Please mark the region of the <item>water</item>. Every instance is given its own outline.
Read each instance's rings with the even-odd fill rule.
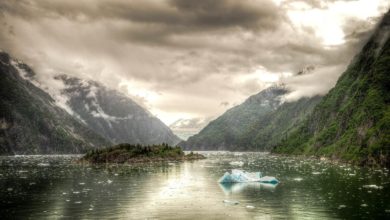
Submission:
[[[334,165],[318,160],[273,156],[262,153],[236,153],[215,152],[206,154],[208,159],[199,161],[179,163],[171,163],[133,167],[127,165],[111,166],[84,166],[72,162],[80,156],[75,155],[61,156],[34,156],[0,157],[0,219],[56,219],[60,218],[79,219],[196,219],[326,219],[354,219],[358,218],[381,219],[390,219],[390,198],[389,171],[384,169],[372,170],[340,165]],[[282,182],[275,187],[257,184],[220,185],[216,182],[224,173],[233,168],[240,168],[249,171],[261,171],[266,175],[274,176]],[[241,161],[245,163],[233,163],[234,161]]]

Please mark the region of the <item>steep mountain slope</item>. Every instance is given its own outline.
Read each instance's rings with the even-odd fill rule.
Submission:
[[[324,98],[304,122],[285,140],[278,145],[273,151],[277,153],[323,155],[350,161],[364,165],[373,165],[390,166],[390,94],[390,43],[389,39],[390,33],[390,11],[384,17],[373,36],[339,79],[336,85]]]
[[[110,144],[109,142],[76,120],[64,110],[56,106],[54,101],[51,96],[36,86],[25,78],[35,74],[28,66],[13,59],[6,53],[0,51],[0,154],[35,154],[58,153],[80,153],[88,149]]]
[[[310,98],[302,98],[296,101],[284,103],[274,111],[272,111],[264,116],[259,118],[255,121],[250,129],[249,128],[238,142],[240,145],[234,150],[252,150],[256,151],[260,150],[265,151],[263,150],[269,151],[282,140],[301,123],[320,101],[323,97],[319,96],[315,96]]]
[[[165,143],[173,145],[178,143],[180,140],[165,124],[142,107],[126,96],[114,90],[112,90],[96,82],[92,81],[84,80],[64,75],[61,75],[54,78],[64,83],[64,87],[61,91],[61,99],[65,99],[67,108],[78,118],[94,131],[114,143],[147,144],[158,144]]]
[[[196,135],[192,136],[186,141],[178,144],[185,149],[196,150],[239,150],[247,146],[242,146],[240,142],[243,136],[253,126],[253,122],[273,111],[280,106],[282,96],[288,92],[283,86],[273,86],[257,94],[250,97],[243,103],[228,110],[222,115],[210,123]]]

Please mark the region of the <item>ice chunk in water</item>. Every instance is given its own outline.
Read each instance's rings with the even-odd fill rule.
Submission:
[[[265,176],[266,177],[261,177],[260,180],[260,182],[264,183],[277,184],[279,182],[275,177]]]
[[[339,205],[338,209],[342,209],[348,207],[345,205]]]
[[[260,177],[261,177],[261,173],[259,172],[254,173],[250,173],[240,170],[233,169],[231,173],[227,172],[224,175],[219,181],[220,183],[235,182],[254,182],[259,181]]]
[[[303,180],[302,178],[298,177],[293,179],[295,180],[293,181],[295,181],[299,182]]]
[[[233,161],[229,163],[230,165],[235,166],[243,166],[244,164],[244,162],[242,161]]]
[[[51,165],[48,163],[38,163],[37,166],[43,167],[47,167]]]
[[[230,200],[223,200],[223,203],[231,205],[237,205],[240,203],[238,201]]]
[[[373,184],[369,185],[365,185],[363,186],[364,188],[377,189],[382,189],[383,187],[382,186],[378,186]]]
[[[233,169],[231,173],[227,172],[219,179],[220,184],[221,183],[239,183],[252,182],[256,182],[269,183],[276,184],[279,182],[275,177],[271,177],[267,176],[263,177],[262,176],[261,172],[248,172],[241,170]]]

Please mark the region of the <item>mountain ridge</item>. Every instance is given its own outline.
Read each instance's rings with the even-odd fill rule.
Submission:
[[[347,69],[340,77],[336,84],[316,107],[306,120],[299,125],[296,131],[290,134],[288,138],[280,143],[273,149],[273,153],[296,154],[326,156],[362,165],[375,166],[390,166],[390,79],[388,75],[390,71],[390,10],[385,15],[372,36],[360,52],[353,60]]]
[[[1,77],[0,110],[0,154],[79,153],[102,146],[122,143],[139,144],[176,144],[181,140],[162,122],[145,109],[125,95],[92,80],[85,80],[63,74],[51,78],[46,82],[41,82],[34,71],[26,64],[12,57],[5,52],[0,52]]]
[[[0,125],[0,154],[36,154],[67,153],[82,153],[89,149],[98,148],[111,143],[105,139],[77,121],[63,109],[56,106],[55,101],[50,95],[25,78],[34,73],[28,66],[18,61],[13,59],[6,52],[0,52]]]
[[[237,143],[241,136],[244,135],[244,132],[249,129],[253,121],[257,120],[258,117],[261,117],[274,110],[282,103],[282,96],[288,92],[284,85],[274,85],[248,98],[241,104],[229,109],[223,114],[216,119],[212,121],[197,134],[191,137],[186,141],[180,143],[178,144],[187,150],[231,150],[237,147]]]
[[[66,103],[70,110],[74,112],[78,117],[81,120],[97,133],[114,143],[147,144],[160,144],[165,143],[173,145],[178,143],[180,140],[161,120],[152,115],[149,111],[145,109],[125,95],[116,90],[110,89],[95,81],[82,79],[62,74],[54,77],[54,79],[63,82],[65,87],[60,92],[62,96],[66,97]]]

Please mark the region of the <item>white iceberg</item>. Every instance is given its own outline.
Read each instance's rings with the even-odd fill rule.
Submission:
[[[231,173],[227,172],[219,179],[219,183],[239,183],[256,182],[265,183],[276,184],[280,182],[274,177],[266,176],[262,177],[261,172],[248,172],[241,170],[233,169]]]
[[[383,189],[383,187],[382,186],[378,186],[373,184],[369,185],[363,185],[363,188],[376,189]]]
[[[233,161],[229,163],[230,165],[235,166],[243,166],[244,164],[244,162],[242,161]]]
[[[237,205],[240,203],[238,201],[230,200],[223,200],[223,203],[231,205]]]

